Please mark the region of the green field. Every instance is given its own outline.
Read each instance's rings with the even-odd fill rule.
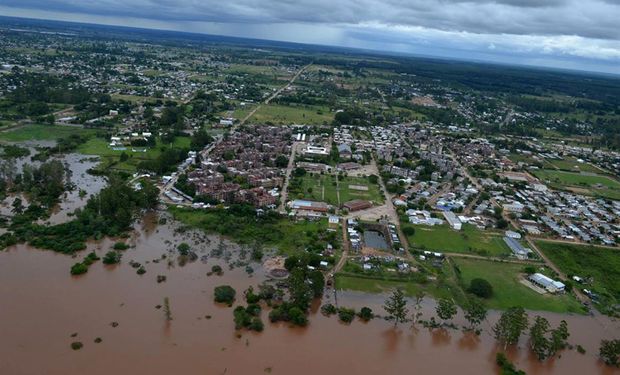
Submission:
[[[591,283],[584,287],[592,290],[600,296],[601,303],[603,311],[609,306],[617,304],[620,299],[620,250],[613,248],[607,248],[582,245],[559,243],[544,241],[537,241],[536,245],[561,271],[570,276],[575,275],[584,278],[593,278]]]
[[[574,173],[562,171],[544,169],[533,172],[535,175],[544,182],[548,183],[551,187],[564,190],[573,188],[580,192],[585,189],[584,194],[587,190],[593,195],[614,199],[620,199],[620,182],[606,176]]]
[[[562,313],[566,312],[583,313],[583,309],[577,300],[570,295],[558,295],[540,294],[519,282],[522,273],[523,265],[517,264],[462,258],[453,258],[452,262],[460,269],[460,283],[466,289],[473,278],[482,278],[488,281],[493,287],[493,296],[486,303],[489,308],[498,309],[505,309],[515,306],[521,306],[527,309]]]
[[[467,253],[488,256],[507,256],[511,254],[510,250],[503,240],[503,236],[500,232],[483,231],[470,224],[464,224],[462,230],[458,231],[451,229],[448,225],[434,226],[414,225],[407,223],[402,223],[402,227],[413,227],[416,233],[408,238],[409,243],[412,247],[441,252],[456,253]]]
[[[44,140],[54,140],[76,134],[85,135],[95,135],[99,130],[65,126],[31,124],[11,129],[0,133],[0,140],[10,142],[18,142]]]
[[[339,178],[338,186],[336,186],[337,175],[328,175],[308,174],[302,177],[293,179],[289,187],[289,191],[293,197],[325,202],[334,206],[338,206],[350,200],[359,199],[372,201],[382,205],[384,198],[380,191],[379,185],[370,183],[367,178],[361,177],[345,177]],[[368,191],[352,189],[351,186],[364,186],[368,188]],[[300,185],[296,182],[300,180]]]
[[[582,163],[578,162],[576,158],[569,157],[561,160],[553,160],[549,159],[545,161],[553,167],[564,171],[581,172],[595,173],[599,173],[602,171],[589,163]]]
[[[310,125],[323,124],[328,124],[332,122],[334,116],[327,107],[309,106],[302,105],[296,106],[291,106],[275,104],[268,104],[263,106],[249,119],[249,123],[263,124],[269,122],[275,124],[306,124]]]

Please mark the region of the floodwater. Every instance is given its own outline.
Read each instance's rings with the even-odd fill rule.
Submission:
[[[75,188],[70,191],[66,191],[60,198],[60,202],[52,211],[49,218],[42,222],[53,224],[58,224],[71,220],[71,215],[77,208],[81,208],[85,206],[89,196],[97,193],[106,186],[106,178],[99,176],[94,176],[87,173],[88,169],[93,168],[100,162],[91,156],[74,153],[55,155],[49,158],[49,160],[60,160],[64,165],[68,175],[67,181],[73,184]],[[25,164],[29,164],[38,167],[42,162],[30,159],[37,154],[37,147],[50,147],[55,145],[55,141],[30,141],[19,144],[27,148],[31,151],[29,156],[15,159],[15,168],[17,173],[21,173]],[[13,195],[8,197],[2,202],[0,202],[0,215],[11,215],[12,206],[13,200],[17,197]],[[83,190],[86,194],[80,198],[80,190]],[[27,202],[27,197],[21,196],[22,201]]]
[[[125,251],[121,265],[105,266],[99,262],[93,264],[87,274],[77,277],[69,276],[69,267],[79,259],[18,245],[0,253],[0,374],[265,374],[497,374],[494,358],[497,347],[490,335],[490,322],[483,326],[485,332],[479,337],[453,330],[429,330],[402,325],[395,330],[391,323],[378,319],[365,324],[357,320],[350,325],[340,324],[335,316],[323,317],[315,304],[308,328],[290,328],[287,324],[269,324],[266,311],[262,313],[265,329],[263,333],[242,332],[237,338],[232,319],[232,309],[213,304],[213,287],[228,283],[237,289],[238,296],[250,285],[256,285],[266,278],[258,264],[250,264],[254,271],[250,276],[243,265],[230,271],[225,259],[235,263],[241,251],[238,247],[215,236],[207,236],[194,232],[177,233],[175,223],[158,224],[155,215],[148,215],[127,242],[136,246]],[[510,355],[527,374],[613,374],[613,370],[601,365],[596,358],[599,339],[620,336],[619,324],[603,317],[563,316],[555,314],[545,314],[555,326],[561,319],[567,319],[571,333],[570,342],[587,348],[585,356],[573,351],[563,352],[561,358],[541,364],[528,354],[523,341]],[[345,292],[337,294],[338,305],[354,307],[369,306],[378,313],[385,296]],[[197,253],[199,259],[181,266],[171,255],[173,248],[182,241],[188,242]],[[107,239],[88,245],[101,256],[116,240]],[[169,298],[173,321],[166,322],[163,311],[154,306],[162,304],[165,297]],[[132,259],[145,265],[147,273],[141,276],[128,264]],[[224,276],[206,276],[214,264],[224,265]],[[69,348],[72,341],[81,341],[85,346],[77,352]],[[425,319],[431,316],[433,301],[425,301]],[[165,253],[172,261],[153,262]],[[156,275],[165,275],[168,281],[157,284]],[[328,292],[325,299],[334,303],[334,292]],[[215,251],[222,254],[221,260],[209,255]],[[92,341],[98,337],[103,340],[99,345]]]

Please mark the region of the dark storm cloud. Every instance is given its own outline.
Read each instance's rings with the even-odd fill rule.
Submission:
[[[479,33],[485,34],[544,35],[575,35],[587,38],[619,40],[620,36],[620,6],[618,1],[610,0],[215,0],[2,0],[3,5],[9,7],[65,12],[75,12],[105,16],[132,17],[164,21],[176,21],[236,23],[308,23],[334,25],[343,24],[356,25],[372,23],[387,25],[416,26],[446,31]]]

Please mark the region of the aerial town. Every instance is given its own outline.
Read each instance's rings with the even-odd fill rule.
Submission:
[[[42,352],[36,339],[44,331],[52,343],[49,355],[68,358],[75,350],[86,356],[75,369],[88,372],[85,361],[103,353],[108,342],[143,359],[145,354],[131,346],[174,352],[202,364],[196,344],[230,367],[208,367],[208,373],[294,372],[288,360],[273,356],[272,350],[310,351],[328,340],[344,347],[358,341],[367,356],[385,349],[366,337],[376,335],[405,348],[405,337],[437,356],[446,345],[463,355],[493,356],[475,373],[519,374],[511,361],[534,373],[590,373],[615,369],[620,357],[620,89],[618,79],[557,73],[545,82],[544,73],[500,66],[446,65],[422,58],[347,54],[329,50],[316,53],[278,44],[248,45],[236,40],[201,40],[184,34],[170,35],[111,28],[105,38],[97,30],[12,19],[0,24],[0,274],[8,299],[17,307],[0,312],[0,330],[10,338],[0,349],[19,358]],[[54,324],[24,328],[7,323],[23,317],[38,321],[25,302],[43,300]],[[0,359],[0,373],[42,373],[40,363],[22,367]],[[267,335],[281,346],[265,349]],[[137,329],[144,331],[144,342],[134,342]],[[234,360],[243,354],[251,358],[245,365]],[[64,365],[55,363],[52,373],[63,373]],[[127,373],[125,366],[107,370]],[[321,372],[334,373],[320,364]]]

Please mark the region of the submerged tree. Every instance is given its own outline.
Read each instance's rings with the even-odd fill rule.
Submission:
[[[173,319],[172,317],[170,305],[168,296],[167,298],[166,296],[164,299],[163,309],[166,321],[170,321]]]
[[[408,314],[407,304],[402,288],[398,288],[393,291],[391,296],[385,301],[383,308],[388,313],[390,318],[394,319],[394,327],[400,322],[404,322]]]
[[[465,317],[470,324],[470,329],[474,329],[482,323],[486,318],[487,314],[487,310],[483,303],[477,299],[472,298],[468,302],[464,310]]]
[[[419,319],[422,315],[421,308],[422,310],[422,302],[425,295],[424,291],[417,291],[414,300],[414,305],[413,307],[414,311],[412,314],[412,318],[413,324],[416,324]]]
[[[608,365],[613,366],[620,366],[620,339],[615,339],[613,340],[602,340],[599,351],[599,355],[602,360]]]
[[[439,318],[444,321],[451,320],[457,312],[457,308],[453,300],[449,299],[440,299],[436,307],[436,312]]]

